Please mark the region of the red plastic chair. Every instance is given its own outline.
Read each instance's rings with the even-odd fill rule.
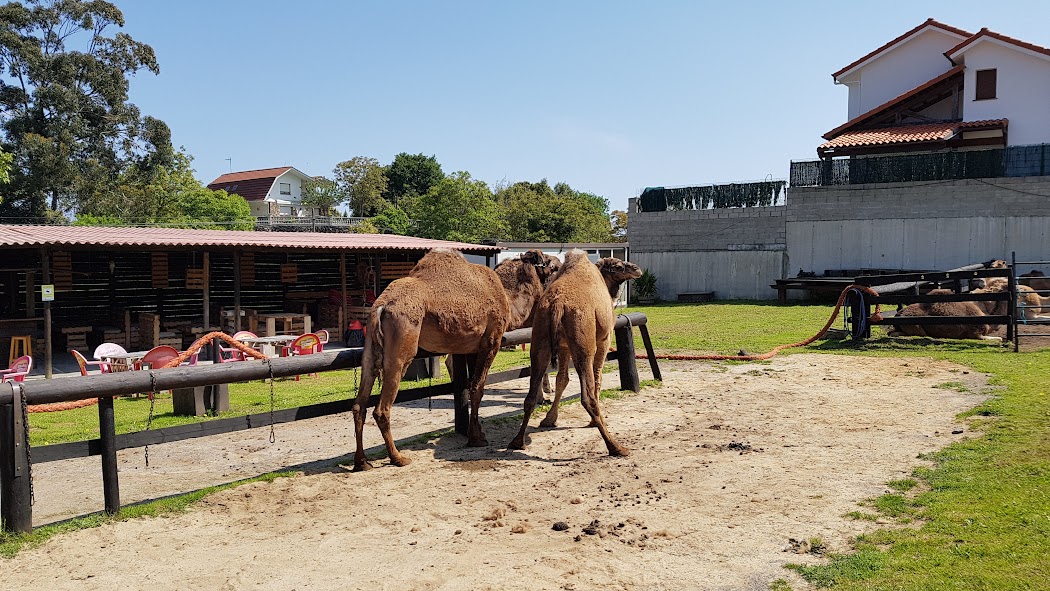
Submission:
[[[16,382],[23,382],[25,377],[32,370],[32,358],[29,356],[21,356],[15,360],[8,369],[0,370],[0,383],[11,381]]]
[[[317,335],[319,341],[318,352],[323,352],[325,346],[329,341],[330,336],[328,331],[325,329],[321,329],[313,333]]]
[[[173,347],[166,345],[161,345],[150,350],[138,361],[134,365],[134,370],[151,369],[159,369],[175,358],[179,356],[179,351]]]
[[[246,360],[244,353],[238,349],[231,347],[224,347],[220,345],[219,348],[219,362],[224,363],[240,361]],[[244,337],[254,338],[258,335],[249,331],[240,331],[233,335],[234,340],[239,340]]]
[[[312,354],[321,352],[323,345],[317,334],[313,333],[306,333],[298,337],[289,345],[282,349],[282,357]],[[299,381],[301,376],[297,375],[295,381]],[[317,378],[317,373],[311,374]]]
[[[72,350],[69,352],[73,355],[77,362],[82,376],[86,376],[89,375],[89,367],[94,366],[98,368],[100,373],[112,373],[112,367],[110,363],[106,361],[89,361],[81,354],[77,350]]]

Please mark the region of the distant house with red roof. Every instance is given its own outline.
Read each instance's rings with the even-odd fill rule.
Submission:
[[[222,175],[207,185],[211,190],[224,190],[228,193],[241,196],[248,202],[255,217],[279,216],[304,216],[323,215],[316,208],[304,207],[301,201],[303,183],[312,178],[291,166],[235,172]]]
[[[930,19],[832,74],[835,82],[849,88],[848,121],[823,135],[826,141],[817,148],[819,157],[852,156],[1050,143],[1050,49],[984,29],[973,33]]]

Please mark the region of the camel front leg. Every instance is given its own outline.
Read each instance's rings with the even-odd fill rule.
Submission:
[[[499,349],[502,332],[497,336],[487,335],[482,343],[482,347],[477,353],[469,385],[471,407],[468,428],[468,447],[482,447],[487,445],[487,441],[480,425],[480,405],[484,392],[485,382],[490,367]]]

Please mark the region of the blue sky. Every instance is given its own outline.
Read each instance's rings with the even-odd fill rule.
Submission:
[[[374,157],[385,165],[399,152],[434,154],[446,173],[464,169],[489,184],[546,178],[606,197],[619,210],[644,187],[785,178],[791,159],[813,159],[821,134],[845,122],[847,90],[832,83],[831,73],[930,17],[976,33],[981,27],[1050,47],[1050,2],[804,2],[443,1],[423,1],[115,0],[127,19],[123,31],[156,49],[161,74],[139,73],[131,82],[131,100],[145,113],[164,119],[172,129],[173,141],[193,155],[197,178],[205,183],[230,170],[243,170],[291,165],[311,175],[329,174],[336,163],[358,155]]]

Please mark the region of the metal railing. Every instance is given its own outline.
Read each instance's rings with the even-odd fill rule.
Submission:
[[[106,513],[116,513],[120,508],[116,450],[206,436],[351,411],[355,399],[349,399],[253,415],[211,420],[194,424],[116,435],[113,397],[143,392],[182,389],[361,367],[362,348],[293,357],[145,371],[125,372],[59,379],[0,384],[0,519],[4,531],[29,533],[32,529],[32,458],[39,462],[97,455],[102,456],[102,476]],[[98,398],[100,437],[92,440],[46,446],[30,450],[27,405],[84,400]],[[618,362],[622,390],[640,391],[640,380],[636,363],[633,328],[638,327],[655,379],[662,379],[646,326],[647,318],[643,313],[619,314],[615,328],[616,351],[607,358]],[[458,372],[450,383],[402,392],[397,399],[402,402],[451,393],[454,397],[455,431],[465,435],[469,418],[468,379],[464,372]],[[530,367],[522,367],[488,375],[486,385],[529,376]],[[518,329],[504,334],[501,346],[514,346],[531,342],[531,329]],[[380,395],[372,395],[367,406],[376,406]],[[466,356],[456,361],[466,368]]]
[[[1050,337],[1050,332],[1034,332],[1025,331],[1022,335],[1020,329],[1020,324],[1047,326],[1050,331],[1050,316],[1042,306],[1030,306],[1026,304],[1018,293],[1015,297],[1014,306],[1017,311],[1014,319],[1015,323],[1013,332],[1014,352],[1019,351],[1020,338]],[[1050,261],[1016,261],[1016,252],[1011,252],[1011,281],[1014,285],[1027,278],[1017,274],[1017,265],[1050,265]],[[1032,289],[1035,293],[1042,297],[1050,297],[1050,290],[1040,289]],[[1027,312],[1030,307],[1035,308],[1033,316],[1040,316],[1034,319],[1027,319]],[[1048,316],[1046,319],[1041,316]]]
[[[1050,143],[991,149],[858,157],[805,161],[792,161],[790,165],[789,184],[794,187],[850,185],[880,183],[955,180],[978,178],[1041,176],[1050,174]]]
[[[362,222],[368,218],[361,217],[317,216],[276,215],[256,217],[256,227],[287,226],[301,228],[314,228],[329,227],[348,228]]]

